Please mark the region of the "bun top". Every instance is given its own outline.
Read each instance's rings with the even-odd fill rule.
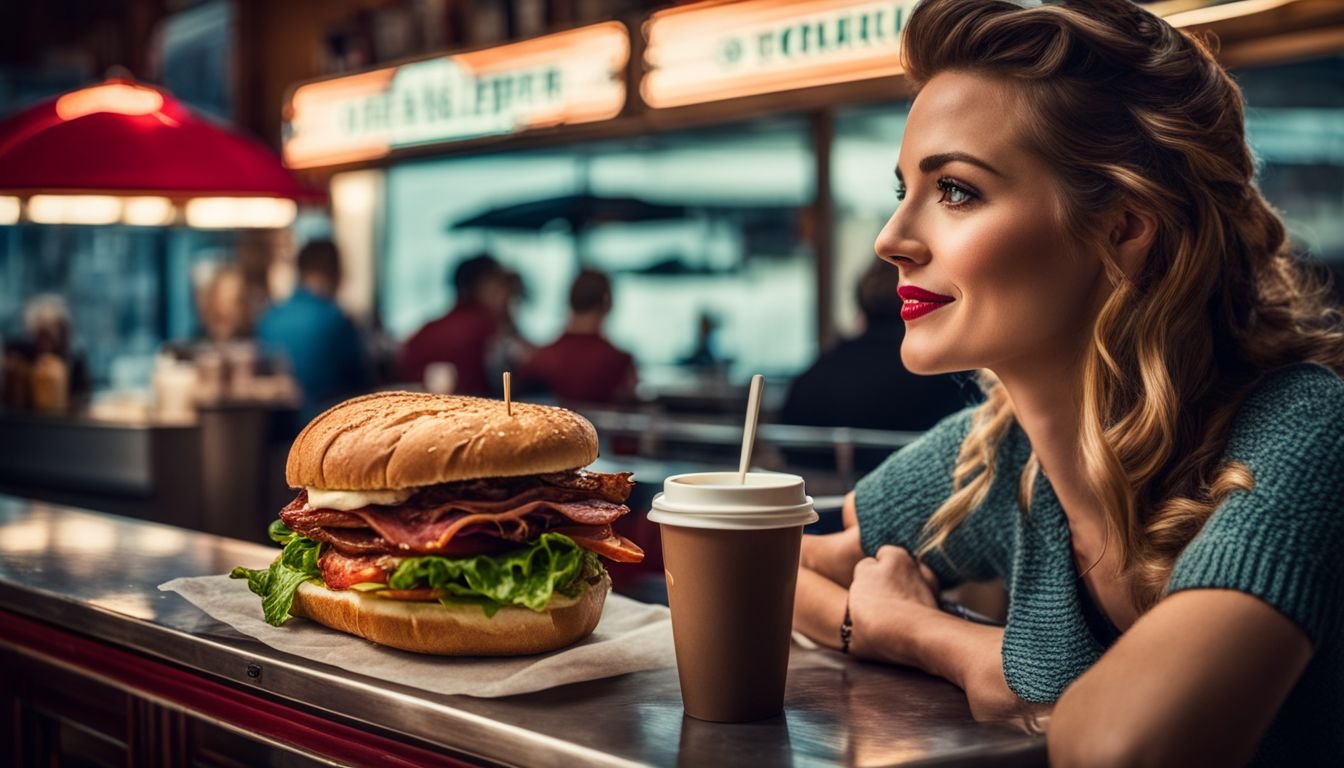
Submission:
[[[331,408],[313,419],[294,441],[287,460],[286,477],[289,486],[358,491],[399,489],[490,477],[521,476],[571,470],[588,465],[598,457],[597,434],[590,421],[564,408],[514,402],[510,417],[502,400],[403,392],[386,392],[354,398]]]

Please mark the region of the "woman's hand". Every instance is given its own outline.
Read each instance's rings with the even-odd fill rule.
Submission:
[[[1032,705],[1018,698],[1007,685],[1002,668],[1002,629],[972,623],[941,611],[938,606],[939,583],[934,573],[902,547],[884,546],[872,557],[858,562],[849,592],[849,607],[853,629],[850,650],[857,657],[917,667],[948,680],[965,690],[972,714],[977,721],[1002,720],[1028,722],[1049,714],[1049,705]]]
[[[908,665],[921,666],[915,645],[915,635],[920,621],[928,621],[941,615],[937,601],[938,579],[928,567],[918,561],[904,548],[888,545],[880,548],[875,557],[862,559],[855,565],[849,591],[849,609],[853,631],[850,650],[857,657]]]

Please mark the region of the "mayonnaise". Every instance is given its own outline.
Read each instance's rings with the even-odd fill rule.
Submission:
[[[394,505],[402,503],[412,495],[414,489],[400,489],[369,491],[326,490],[307,488],[309,508],[345,511],[358,509],[371,505]]]

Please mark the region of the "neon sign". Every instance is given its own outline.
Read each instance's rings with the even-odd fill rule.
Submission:
[[[915,4],[914,0],[756,0],[726,4],[712,0],[655,13],[645,25],[647,72],[640,92],[650,107],[663,108],[900,74],[899,53],[901,32]]]

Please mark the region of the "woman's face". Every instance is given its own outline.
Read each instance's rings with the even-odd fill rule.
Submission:
[[[897,192],[902,201],[876,240],[876,254],[899,267],[906,333],[901,352],[903,363],[913,372],[927,374],[988,368],[1002,375],[1003,369],[1033,366],[1039,371],[1049,358],[1073,359],[1085,344],[1098,305],[1096,299],[1104,277],[1099,259],[1081,251],[1064,228],[1061,197],[1053,174],[1043,160],[1028,150],[1014,117],[1022,108],[1006,82],[971,73],[947,72],[933,77],[918,95],[909,114],[897,168]]]

